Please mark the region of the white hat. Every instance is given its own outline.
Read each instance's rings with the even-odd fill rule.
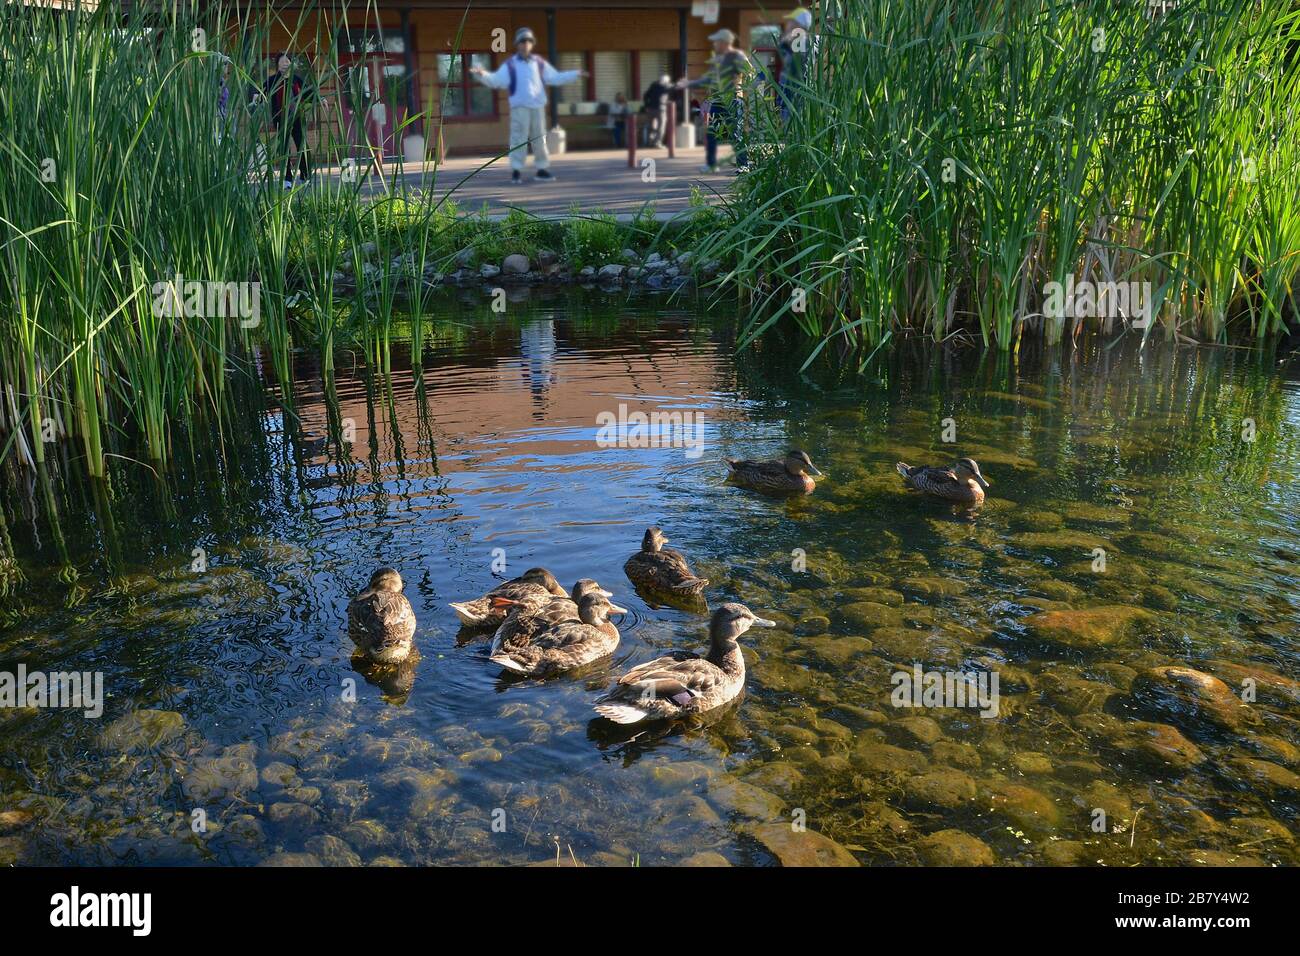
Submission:
[[[529,27],[521,27],[515,32],[514,41],[516,45],[525,40],[531,40],[536,42],[535,36]]]
[[[708,41],[717,41],[734,42],[736,38],[735,34],[730,30],[726,28],[722,28],[707,37]]]

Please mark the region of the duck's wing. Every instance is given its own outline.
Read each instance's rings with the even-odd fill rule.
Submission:
[[[352,624],[373,631],[386,631],[400,633],[407,631],[414,632],[415,622],[414,613],[409,601],[403,594],[386,591],[367,591],[358,596],[349,606],[349,619]]]
[[[928,466],[914,470],[910,477],[913,486],[919,490],[940,495],[950,494],[961,489],[962,485],[953,469]]]
[[[611,696],[626,699],[635,697],[668,701],[680,708],[687,708],[695,698],[706,696],[725,681],[725,674],[715,665],[696,654],[684,658],[664,657],[640,665],[619,678],[619,686]]]

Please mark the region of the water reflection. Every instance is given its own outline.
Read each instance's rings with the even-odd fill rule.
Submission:
[[[0,711],[0,863],[553,862],[557,844],[586,864],[767,863],[842,852],[862,862],[1140,863],[1293,862],[1300,761],[1295,713],[1300,391],[1293,380],[1239,350],[1106,348],[997,357],[906,342],[862,378],[828,358],[803,374],[793,345],[771,340],[736,360],[727,327],[662,304],[562,300],[521,306],[503,317],[466,305],[429,328],[418,369],[399,348],[387,377],[344,355],[331,376],[300,355],[290,395],[246,400],[244,418],[219,423],[164,475],[119,461],[105,486],[70,483],[58,458],[31,480],[5,474],[0,552],[5,592],[0,668],[103,670],[109,709],[98,724],[61,711]],[[750,681],[744,699],[701,725],[618,729],[592,718],[591,703],[619,671],[673,650],[699,650],[706,638],[701,612],[638,597],[621,569],[650,524],[661,525],[710,585],[708,601],[740,600],[781,623],[744,644]],[[565,583],[594,576],[631,609],[614,660],[557,681],[504,681],[445,606],[540,563]],[[348,599],[381,564],[398,566],[418,618],[419,658],[382,674],[352,660],[344,617]],[[956,710],[900,711],[890,706],[890,674],[913,666],[999,672],[1003,698],[995,721]],[[703,456],[670,447],[597,447],[597,415],[623,403],[632,411],[701,410],[708,424]],[[771,457],[803,447],[829,476],[807,500],[775,501],[726,485],[722,456]],[[948,463],[959,453],[978,459],[995,484],[974,517],[903,490],[894,462]],[[1150,672],[1189,666],[1239,691],[1246,676],[1258,689],[1250,720],[1205,720]],[[798,808],[835,849],[769,826]],[[1052,612],[1096,612],[1053,630]],[[209,833],[189,828],[196,805],[208,811]],[[955,422],[957,442],[942,442],[945,418]]]

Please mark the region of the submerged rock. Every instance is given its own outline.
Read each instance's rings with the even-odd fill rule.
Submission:
[[[1054,829],[1060,825],[1060,809],[1050,797],[1031,787],[1005,781],[990,781],[985,784],[982,796],[988,803],[992,811],[1002,814],[1022,829],[1029,830]]]
[[[757,839],[787,867],[855,867],[860,865],[856,858],[840,844],[823,835],[810,830],[797,831],[788,823],[771,823],[746,828],[745,832]]]
[[[361,857],[343,840],[333,835],[319,835],[306,840],[305,849],[319,858],[322,865],[329,867],[358,867],[362,865]]]
[[[1135,625],[1151,622],[1156,618],[1153,613],[1144,609],[1125,605],[1111,605],[1094,608],[1075,610],[1051,610],[1037,613],[1023,619],[1023,623],[1036,638],[1078,650],[1093,650],[1119,643]]]
[[[702,851],[694,854],[679,861],[678,865],[686,867],[730,867],[731,863],[722,855],[714,851]]]
[[[1255,714],[1219,679],[1203,672],[1180,666],[1161,666],[1144,671],[1134,680],[1131,690],[1133,698],[1148,708],[1171,718],[1176,722],[1193,730],[1204,730],[1207,725],[1236,734],[1257,720]]]
[[[904,794],[911,802],[925,806],[935,806],[945,809],[955,809],[968,804],[976,799],[977,787],[974,779],[962,771],[949,768],[941,768],[908,778],[903,783]]]
[[[103,730],[100,737],[101,746],[107,749],[126,752],[151,750],[181,735],[186,727],[182,714],[172,711],[142,709],[131,712],[114,721]]]
[[[978,838],[957,829],[946,829],[926,836],[917,845],[918,853],[925,864],[933,866],[992,866],[995,862],[993,853],[990,847]]]

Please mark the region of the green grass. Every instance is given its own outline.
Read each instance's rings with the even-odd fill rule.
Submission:
[[[1054,343],[1074,332],[1074,320],[1043,317],[1044,286],[1066,278],[1150,282],[1160,305],[1146,331],[1223,341],[1234,322],[1242,334],[1262,339],[1279,331],[1293,311],[1300,221],[1300,126],[1293,116],[1300,89],[1293,51],[1300,47],[1300,12],[1293,4],[1230,0],[1183,0],[1170,12],[1149,18],[1146,3],[1108,0],[842,0],[840,19],[813,25],[821,43],[799,109],[786,127],[761,90],[751,90],[749,139],[761,162],[741,183],[725,228],[705,240],[700,253],[736,263],[728,276],[755,305],[746,340],[790,322],[816,341],[843,340],[867,354],[898,331],[920,331],[940,339],[962,330],[999,349],[1012,350],[1027,333]]]

